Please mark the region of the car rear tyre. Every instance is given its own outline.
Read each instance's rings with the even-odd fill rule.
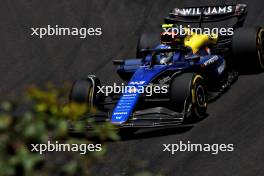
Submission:
[[[187,121],[197,121],[205,117],[208,104],[208,101],[206,85],[204,80],[202,76],[198,74],[189,73],[185,73],[181,75],[176,77],[172,80],[172,82],[170,88],[170,96],[172,103],[176,110],[182,112],[186,114],[188,118],[184,120]]]
[[[144,57],[143,53],[140,51],[143,49],[151,49],[156,47],[160,42],[160,35],[159,37],[158,33],[150,32],[143,32],[140,37],[137,44],[137,50],[136,54],[137,58],[141,58]]]
[[[252,28],[240,28],[236,30],[233,37],[232,46],[232,50],[234,58],[234,63],[236,67],[237,67],[239,71],[248,73],[252,73],[260,72],[264,70],[264,44],[263,46],[264,38],[264,28],[260,27],[256,27]]]

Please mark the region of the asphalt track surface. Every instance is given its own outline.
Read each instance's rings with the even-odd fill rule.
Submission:
[[[118,80],[115,70],[112,64],[112,59],[126,57],[134,57],[137,39],[140,33],[147,27],[155,27],[161,22],[163,17],[174,7],[219,4],[219,1],[207,1],[189,0],[185,1],[175,0],[152,0],[110,0],[40,1],[32,1],[20,0],[14,1],[2,0],[0,8],[0,40],[0,80],[1,84],[0,89],[1,94],[7,94],[11,91],[19,92],[27,85],[32,83],[41,84],[50,80],[58,85],[67,80],[74,80],[93,72],[100,77],[105,84]],[[146,170],[167,175],[190,176],[188,175],[203,176],[209,175],[222,176],[260,176],[264,174],[264,74],[246,75],[240,76],[238,81],[233,85],[231,89],[217,100],[209,105],[208,117],[190,127],[150,131],[137,135],[132,139],[113,143],[109,143],[106,161],[97,165],[94,169],[95,175],[129,175],[140,170]],[[56,37],[41,39],[30,36],[30,27],[45,26],[49,24],[53,25],[58,24],[62,26],[76,27],[102,27],[103,35],[99,37],[89,37],[85,39],[80,39],[73,37]],[[217,155],[200,152],[178,152],[174,155],[162,151],[162,144],[178,143],[180,140],[195,143],[220,143],[232,143],[235,147],[235,152],[224,152]],[[264,2],[259,0],[239,1],[249,4],[249,13],[245,25],[250,26],[260,24],[264,25]]]

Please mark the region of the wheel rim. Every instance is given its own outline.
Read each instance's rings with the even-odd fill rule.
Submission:
[[[203,107],[205,106],[205,102],[206,98],[205,97],[204,88],[200,85],[199,85],[196,90],[196,101],[198,106],[202,108]]]
[[[198,75],[194,78],[193,83],[193,87],[194,85],[192,92],[192,109],[194,113],[195,113],[198,118],[203,118],[206,112],[207,106],[207,99],[205,91],[203,78],[199,75]]]

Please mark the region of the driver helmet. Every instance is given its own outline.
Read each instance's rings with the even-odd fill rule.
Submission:
[[[173,52],[163,52],[165,53],[160,53],[160,64],[166,64],[171,61],[173,56]],[[161,46],[160,44],[160,49],[171,49],[171,47],[167,45],[162,44]]]

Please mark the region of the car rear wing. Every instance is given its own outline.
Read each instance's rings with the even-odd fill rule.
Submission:
[[[247,5],[245,4],[238,4],[236,5],[232,5],[212,6],[190,7],[178,8],[174,8],[170,13],[168,17],[165,17],[165,23],[180,23],[178,22],[185,23],[197,23],[210,22],[214,22],[223,21],[234,17],[238,18],[238,22],[245,19],[242,18],[245,17],[247,13]]]

